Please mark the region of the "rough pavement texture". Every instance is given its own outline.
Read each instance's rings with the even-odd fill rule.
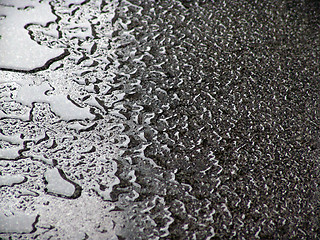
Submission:
[[[172,3],[172,1],[130,1],[143,8],[138,16],[133,10],[130,27],[137,41],[134,47],[143,54],[143,49],[151,49],[143,57],[144,66],[140,68],[132,67],[132,71],[138,69],[131,76],[140,80],[141,84],[129,101],[136,98],[139,105],[145,106],[144,112],[153,112],[155,116],[148,127],[150,145],[145,149],[145,155],[154,160],[166,172],[174,172],[177,183],[172,185],[163,179],[163,173],[157,179],[152,172],[140,170],[138,181],[145,191],[139,197],[144,202],[153,199],[155,195],[163,196],[165,203],[163,208],[169,211],[173,220],[169,228],[168,239],[190,239],[195,236],[201,240],[213,235],[218,239],[234,238],[289,239],[319,239],[319,92],[319,63],[320,59],[319,24],[320,5],[318,1],[205,1],[184,1]],[[149,215],[160,226],[165,224],[162,217],[157,218],[158,212]],[[166,192],[159,194],[158,183]],[[125,65],[132,66],[128,60]]]

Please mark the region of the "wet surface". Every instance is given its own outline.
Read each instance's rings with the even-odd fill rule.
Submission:
[[[1,0],[0,16],[3,16],[0,27],[1,35],[0,48],[1,54],[0,65],[0,69],[12,69],[25,71],[40,68],[44,65],[51,59],[56,58],[64,54],[64,50],[60,48],[52,49],[40,45],[31,39],[28,33],[25,29],[26,26],[30,24],[36,24],[42,26],[44,26],[56,20],[57,16],[52,13],[50,5],[48,1],[44,2],[29,1],[21,0],[15,1]],[[47,33],[58,38],[58,32],[56,28],[52,31]],[[32,56],[30,53],[36,54],[36,57]]]
[[[319,116],[320,4],[316,1],[258,1],[250,3],[246,1],[81,1],[37,1],[28,0],[10,1],[0,0],[0,208],[0,238],[7,239],[271,239],[319,239]]]

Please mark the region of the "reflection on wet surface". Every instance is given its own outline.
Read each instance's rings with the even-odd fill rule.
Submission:
[[[317,239],[319,235],[318,159],[319,155],[319,4],[314,1],[300,2],[278,1],[272,4],[265,1],[250,3],[246,1],[119,1],[91,0],[48,1],[26,0],[13,1],[0,0],[0,69],[0,222],[0,238],[8,239],[227,239],[288,239]]]
[[[36,222],[37,218],[36,216],[32,216],[25,214],[21,213],[17,213],[11,216],[0,216],[0,221],[1,223],[0,228],[0,232],[3,233],[30,233],[34,231],[34,225]]]
[[[25,28],[28,24],[36,24],[42,26],[44,26],[56,20],[57,16],[52,13],[50,5],[48,1],[42,1],[42,2],[22,0],[13,1],[7,0],[1,0],[0,5],[0,16],[2,16],[0,27],[1,36],[0,47],[1,54],[0,63],[0,69],[31,70],[42,67],[44,65],[51,59],[56,58],[64,54],[64,50],[60,48],[52,49],[38,44],[31,39]],[[58,37],[58,33],[57,29],[54,29],[46,34],[54,37]],[[36,53],[36,57],[32,55]]]

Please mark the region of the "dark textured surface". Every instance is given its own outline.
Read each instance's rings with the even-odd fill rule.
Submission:
[[[190,239],[195,236],[200,240],[210,236],[213,228],[216,238],[250,239],[254,238],[269,239],[319,239],[319,159],[319,43],[319,1],[216,1],[210,2],[182,1],[183,5],[170,1],[130,1],[142,7],[141,16],[134,11],[123,13],[124,18],[132,13],[130,28],[137,41],[133,47],[142,53],[144,66],[138,67],[129,60],[123,64],[131,70],[137,70],[131,77],[141,80],[141,86],[135,89],[138,100],[134,100],[133,95],[129,100],[146,107],[142,113],[154,112],[155,116],[145,129],[150,135],[149,139],[151,143],[143,153],[154,161],[162,168],[160,177],[155,177],[153,171],[142,171],[146,167],[137,159],[138,182],[143,188],[139,199],[143,202],[151,202],[156,195],[163,196],[165,203],[162,207],[169,210],[173,219],[167,239]],[[164,226],[165,220],[157,211],[149,214],[159,226]],[[176,182],[171,183],[168,176],[163,178],[167,172],[175,172]],[[158,184],[164,193],[160,194]]]

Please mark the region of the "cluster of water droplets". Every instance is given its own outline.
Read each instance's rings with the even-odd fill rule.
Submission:
[[[4,71],[0,72],[1,92],[0,101],[1,134],[0,139],[1,177],[0,184],[1,196],[0,205],[3,210],[0,223],[0,232],[5,236],[18,237],[27,232],[29,237],[77,239],[92,238],[117,239],[124,218],[117,206],[111,202],[119,197],[112,189],[121,182],[116,175],[123,150],[128,144],[129,140],[124,134],[123,116],[119,113],[123,107],[123,82],[117,80],[120,64],[116,52],[122,43],[112,34],[124,24],[116,22],[116,8],[119,2],[94,1],[90,2],[82,1],[19,1],[16,5],[2,2],[4,19],[9,22],[12,14],[21,14],[23,25],[15,31],[24,36],[24,49],[16,49],[16,55],[25,59],[21,62],[17,62],[9,56],[1,62],[0,66]],[[40,17],[47,14],[55,16],[50,21],[40,24],[34,11],[38,11]],[[11,38],[3,34],[2,39],[7,42],[1,46],[6,47]],[[134,172],[129,172],[128,178],[135,178]],[[11,60],[18,65],[4,65]],[[37,48],[29,49],[28,44],[33,46],[35,42]],[[5,27],[1,34],[11,29]],[[64,58],[60,60],[62,53]]]
[[[0,207],[5,210],[0,217],[0,232],[4,238],[30,237],[44,239],[123,239],[168,239],[257,238],[282,238],[289,235],[301,239],[317,230],[316,206],[317,192],[317,112],[314,100],[317,94],[312,86],[316,86],[317,55],[309,44],[317,40],[300,37],[313,31],[307,29],[306,16],[282,5],[274,6],[267,3],[192,1],[87,1],[21,1],[14,6],[6,1],[0,2],[8,10],[0,13],[7,30],[11,29],[10,14],[21,14],[23,26],[15,30],[23,33],[24,41],[38,49],[31,53],[25,48],[17,49],[17,54],[27,59],[14,66],[0,61],[0,71],[0,167]],[[50,20],[35,21],[33,11],[39,12],[50,9]],[[0,40],[0,49],[11,47],[9,41],[1,46],[1,41],[12,38],[4,34]],[[304,20],[304,25],[298,28],[299,23],[296,19]],[[290,53],[293,48],[304,55]]]
[[[315,58],[313,30],[307,28],[306,15],[295,10],[297,6],[272,6],[266,3],[183,1],[132,1],[119,10],[119,18],[130,19],[128,27],[119,33],[134,35],[135,42],[125,48],[131,53],[123,64],[121,70],[126,72],[131,80],[137,80],[138,84],[133,86],[133,90],[125,95],[126,109],[121,112],[133,126],[126,133],[131,140],[125,153],[137,176],[136,183],[141,186],[140,195],[129,212],[134,226],[142,231],[135,237],[145,239],[177,238],[192,239],[231,238],[260,238],[291,236],[307,238],[309,229],[314,235],[317,222],[315,210],[317,194],[310,196],[309,193],[317,188],[317,181],[305,185],[303,180],[318,177],[315,141],[318,137],[318,128],[313,119],[317,119],[316,91],[312,91],[312,85],[319,86],[313,75],[319,62]],[[295,35],[284,40],[277,30],[287,36]],[[294,49],[302,54],[288,53],[289,49]],[[303,27],[299,27],[299,20],[304,21]],[[310,33],[311,39],[302,38]],[[307,227],[303,224],[311,217]],[[278,17],[285,12],[287,17]],[[300,111],[307,113],[303,118]],[[292,28],[298,31],[292,34]]]

